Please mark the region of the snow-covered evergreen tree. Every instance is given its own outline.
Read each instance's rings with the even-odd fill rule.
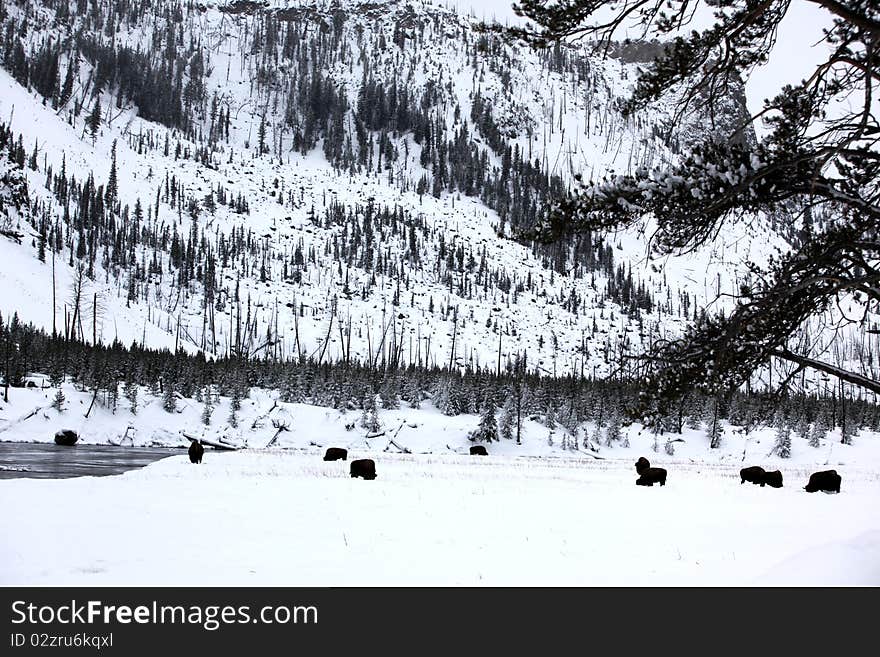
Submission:
[[[210,386],[206,386],[203,395],[203,408],[201,418],[202,423],[206,426],[210,425],[215,403],[213,394]]]
[[[109,386],[107,392],[107,404],[112,414],[115,414],[118,406],[119,393],[117,381],[114,380],[109,382]]]
[[[126,399],[129,403],[129,409],[131,413],[136,415],[138,410],[138,398],[139,386],[135,383],[133,379],[130,379],[125,382],[123,393]]]
[[[418,379],[414,376],[408,377],[404,385],[403,397],[409,404],[410,408],[417,409],[421,407],[422,394]]]
[[[470,440],[475,441],[490,442],[499,440],[496,419],[495,415],[496,409],[494,401],[491,395],[487,394],[484,399],[482,412],[480,422],[476,430],[472,431],[469,436]]]
[[[512,439],[516,421],[515,403],[512,397],[508,397],[503,406],[500,417],[499,426],[499,435],[506,440]]]
[[[828,431],[826,423],[823,416],[819,415],[816,419],[809,434],[808,445],[813,448],[819,448],[822,442],[826,439]]]
[[[170,381],[166,381],[164,386],[162,408],[168,413],[174,413],[177,409],[177,399],[174,387]]]
[[[551,402],[546,405],[544,415],[544,423],[547,428],[551,430],[555,430],[556,426],[556,418],[557,410],[554,404]]]
[[[852,445],[852,440],[854,436],[854,426],[852,422],[848,420],[841,425],[841,444],[848,445]]]
[[[66,398],[60,387],[54,396],[53,401],[51,405],[54,409],[60,413],[65,410],[64,406]]]
[[[792,445],[791,438],[791,428],[786,418],[781,413],[777,413],[776,418],[774,422],[777,428],[773,450],[780,458],[790,458]]]
[[[229,424],[234,428],[238,428],[238,412],[241,407],[242,392],[239,384],[236,380],[232,387],[230,406]]]
[[[381,423],[378,416],[378,408],[377,397],[379,396],[370,392],[365,395],[362,406],[362,413],[360,421],[360,425],[370,434],[374,434],[380,431],[381,427]]]
[[[394,376],[387,376],[380,390],[379,395],[381,408],[388,410],[399,408],[399,400],[398,379]]]
[[[617,410],[615,408],[609,416],[607,421],[608,425],[606,429],[605,441],[605,445],[610,447],[621,438],[621,418]]]
[[[560,425],[577,441],[579,432],[579,424],[575,404],[573,399],[568,399],[560,406],[556,414],[557,419]]]

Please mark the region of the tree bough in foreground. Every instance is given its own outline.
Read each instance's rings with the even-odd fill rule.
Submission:
[[[657,225],[650,242],[653,255],[681,255],[709,243],[730,222],[751,222],[762,214],[781,217],[802,235],[796,246],[761,267],[749,262],[749,282],[740,288],[731,314],[711,314],[692,326],[681,339],[656,342],[640,364],[647,386],[641,411],[647,421],[656,422],[675,402],[693,390],[715,395],[740,386],[774,357],[794,363],[796,372],[809,367],[879,394],[880,381],[824,361],[793,346],[793,337],[808,320],[846,298],[858,302],[860,317],[842,320],[861,323],[880,308],[880,129],[876,114],[880,67],[880,7],[872,0],[849,2],[809,0],[827,11],[831,22],[823,40],[829,57],[799,84],[786,86],[750,121],[763,120],[768,133],[756,146],[742,145],[724,134],[697,145],[673,165],[588,181],[576,179],[572,193],[549,209],[540,224],[521,237],[542,241],[558,240],[582,231],[624,229],[652,216]],[[771,54],[780,22],[790,8],[790,0],[710,0],[704,3],[714,8],[715,21],[711,28],[671,39],[657,59],[642,69],[631,96],[622,103],[624,113],[632,116],[675,88],[679,114],[700,103],[712,108]],[[523,0],[513,8],[538,26],[511,30],[539,48],[557,40],[586,39],[606,49],[618,33],[636,24],[643,37],[669,35],[688,26],[699,3],[687,0],[639,0],[604,2],[593,0]]]

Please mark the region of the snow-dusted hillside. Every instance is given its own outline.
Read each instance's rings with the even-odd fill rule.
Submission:
[[[232,399],[224,395],[213,399],[206,423],[204,399],[179,398],[172,413],[163,408],[163,396],[140,387],[132,413],[132,403],[121,397],[113,410],[103,398],[92,406],[92,394],[66,382],[57,388],[15,389],[8,404],[0,403],[0,442],[52,443],[56,431],[64,428],[76,431],[83,444],[153,447],[182,447],[190,444],[186,436],[255,449],[303,450],[320,455],[325,447],[336,446],[366,453],[458,454],[466,455],[471,444],[470,435],[480,421],[474,414],[446,415],[426,399],[416,408],[377,409],[377,427],[373,433],[366,428],[362,409],[320,407],[306,403],[285,403],[278,391],[255,388],[241,402],[234,425],[230,422]],[[578,424],[576,436],[561,421],[550,428],[543,414],[531,413],[524,418],[520,445],[513,439],[493,441],[486,446],[492,455],[516,457],[557,457],[587,461],[610,460],[634,461],[641,454],[663,463],[698,462],[712,466],[742,467],[741,463],[761,464],[770,469],[837,467],[876,473],[880,464],[880,435],[875,431],[859,428],[849,444],[842,444],[840,427],[828,430],[811,446],[806,436],[795,434],[791,439],[790,455],[783,459],[776,450],[777,427],[746,431],[723,420],[718,448],[709,450],[709,422],[689,422],[680,433],[657,434],[636,423],[618,427],[620,435],[609,441],[608,413],[599,428],[595,419]],[[52,404],[59,388],[65,397],[60,410]]]
[[[670,112],[662,107],[626,122],[612,106],[633,81],[636,63],[594,58],[572,48],[540,53],[480,31],[470,20],[443,9],[405,2],[343,3],[335,8],[212,4],[184,7],[158,2],[151,11],[108,25],[114,3],[98,3],[105,20],[75,11],[64,21],[33,0],[9,9],[5,19],[16,24],[30,11],[23,47],[31,61],[29,91],[19,84],[20,71],[0,72],[0,115],[23,140],[34,213],[23,244],[0,240],[9,292],[1,297],[0,311],[84,338],[269,357],[311,356],[328,360],[493,366],[525,353],[542,374],[607,374],[621,350],[637,351],[657,336],[673,334],[719,294],[736,289],[735,263],[760,259],[786,243],[767,220],[740,234],[721,236],[711,249],[658,270],[646,264],[644,235],[587,236],[575,244],[535,249],[499,237],[530,221],[548,196],[576,171],[589,176],[673,158],[681,143],[699,132],[697,118],[669,133]],[[171,111],[106,65],[105,48],[116,48],[118,66],[143,56],[138,72],[165,70],[182,92]],[[37,64],[58,43],[56,93],[40,98]],[[85,269],[79,305],[71,295],[78,265]],[[75,25],[84,29],[80,50],[64,45]],[[53,290],[52,248],[42,263],[37,258],[41,238],[55,245]],[[89,121],[96,101],[103,110],[93,135]]]

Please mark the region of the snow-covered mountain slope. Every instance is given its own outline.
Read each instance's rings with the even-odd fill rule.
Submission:
[[[9,143],[27,170],[32,212],[16,228],[27,235],[21,244],[0,237],[4,288],[0,311],[89,340],[118,340],[221,354],[358,360],[373,363],[499,366],[523,353],[542,374],[608,374],[624,351],[638,351],[658,336],[675,334],[702,309],[737,286],[737,264],[788,247],[770,218],[722,236],[708,249],[659,268],[644,261],[649,232],[585,236],[570,244],[533,248],[502,237],[530,223],[575,172],[590,176],[673,159],[683,144],[711,128],[699,114],[673,125],[672,105],[663,105],[626,122],[614,107],[635,79],[637,53],[604,60],[570,47],[540,53],[511,42],[448,10],[412,2],[346,2],[305,6],[255,2],[134,5],[108,0],[86,3],[25,0],[2,11],[5,72],[0,70],[0,115],[11,131]],[[742,109],[741,97],[716,113],[733,118]]]

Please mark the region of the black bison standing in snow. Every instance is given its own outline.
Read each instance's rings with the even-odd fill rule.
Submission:
[[[654,483],[660,483],[661,487],[665,485],[667,475],[667,471],[662,468],[650,467],[650,463],[645,457],[640,457],[635,465],[637,472],[640,476],[636,481],[636,485],[647,486],[653,486]]]
[[[744,468],[740,470],[741,484],[746,481],[763,486],[765,485],[765,480],[764,480],[766,473],[762,467],[758,466],[749,466],[751,467]]]
[[[327,449],[325,454],[323,458],[324,461],[347,460],[347,449],[331,447]]]
[[[782,481],[782,475],[780,471],[765,471],[761,466],[753,466],[741,469],[740,473],[741,479],[741,484],[748,481],[754,484],[759,484],[762,488],[766,485],[776,488],[780,488],[783,486]]]
[[[470,446],[470,455],[477,455],[488,456],[487,451],[485,447],[481,445]]]
[[[350,467],[350,475],[352,478],[361,477],[366,480],[372,480],[376,478],[375,462],[371,459],[362,459],[352,461]]]
[[[188,452],[191,463],[196,464],[200,464],[204,453],[204,448],[199,440],[192,440]]]
[[[809,493],[820,491],[840,493],[841,477],[835,470],[829,470],[814,473],[810,475],[808,483],[804,488]]]

